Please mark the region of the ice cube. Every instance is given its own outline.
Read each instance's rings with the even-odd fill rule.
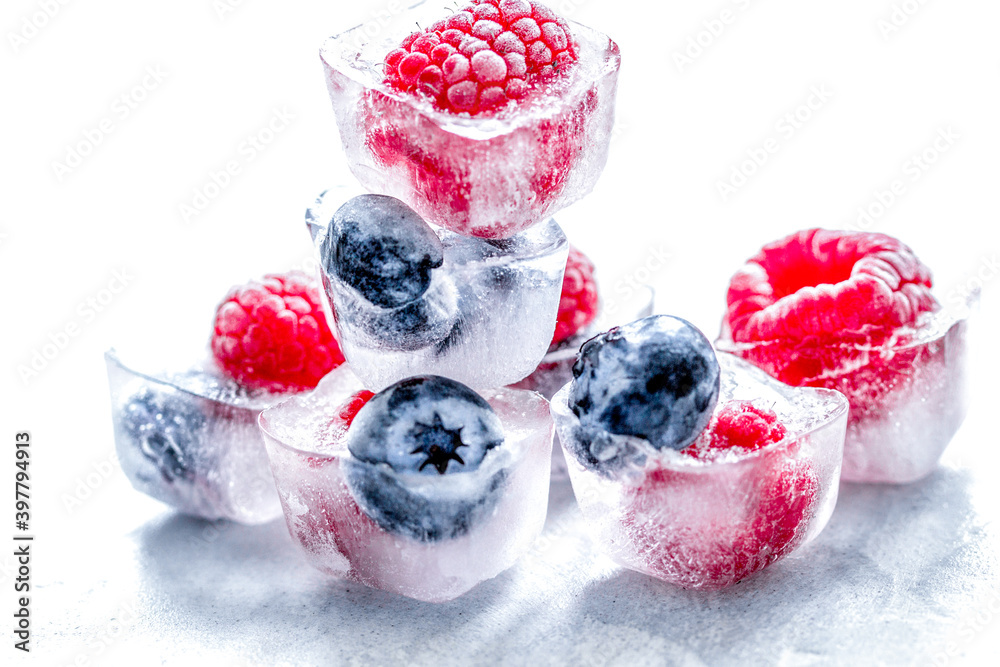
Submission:
[[[572,34],[578,45],[578,62],[537,95],[495,115],[471,117],[437,110],[425,99],[386,86],[382,60],[408,33],[389,30],[370,40],[361,26],[326,40],[320,51],[343,145],[351,170],[368,191],[395,196],[407,202],[430,222],[465,235],[492,238],[506,238],[547,219],[592,190],[606,162],[614,118],[614,107],[620,58],[617,45],[605,35],[569,21]],[[410,20],[400,20],[397,25],[430,25],[455,11],[451,3],[427,2],[412,10]]]
[[[165,503],[184,513],[211,520],[223,518],[246,524],[260,524],[277,518],[281,512],[263,443],[255,421],[262,409],[279,401],[283,396],[260,392],[247,392],[225,377],[209,362],[182,372],[140,373],[124,363],[115,350],[105,353],[111,396],[112,415],[117,453],[123,471],[137,490]]]
[[[363,385],[346,363],[324,378],[312,393],[295,396],[263,413],[260,422],[290,534],[314,566],[332,575],[424,601],[439,602],[450,600],[510,567],[528,549],[542,530],[546,514],[553,426],[546,402],[536,393],[503,388],[480,393],[500,418],[504,435],[504,443],[488,451],[477,470],[444,475],[400,474],[384,465],[374,467],[353,457],[347,447],[347,434],[341,422],[333,418]],[[368,480],[386,489],[409,488],[423,505],[439,503],[463,521],[458,530],[439,531],[434,516],[424,519],[424,540],[408,531],[391,532],[379,526],[385,517],[366,515],[364,499],[353,494],[364,490],[365,476],[351,478],[357,467],[365,465],[382,476],[382,480]],[[478,499],[465,510],[458,504],[471,498]]]
[[[786,359],[814,360],[829,370],[813,385],[839,390],[851,403],[842,476],[845,481],[875,483],[909,483],[924,477],[933,471],[948,444],[964,420],[967,408],[965,381],[967,353],[966,341],[968,312],[979,296],[974,296],[972,303],[956,310],[943,309],[923,316],[916,327],[900,327],[888,339],[875,342],[860,332],[854,344],[848,339],[831,346],[789,345],[773,341],[758,343],[734,343],[728,336],[717,340],[716,347],[739,355],[771,373],[778,373],[776,365]]]
[[[589,339],[601,332],[652,315],[654,302],[654,289],[643,284],[640,288],[625,297],[609,294],[601,294],[600,299],[601,306],[597,317],[587,326],[565,341],[552,345],[535,370],[528,377],[510,386],[514,388],[537,391],[550,401],[555,393],[573,378],[572,371],[580,346]],[[561,447],[553,448],[552,471],[553,480],[568,480],[568,471]]]
[[[734,356],[724,353],[717,355],[723,373],[716,415],[731,401],[748,401],[774,411],[788,432],[781,441],[747,453],[726,452],[723,458],[706,462],[671,449],[657,450],[640,437],[608,435],[621,447],[632,448],[639,463],[616,474],[601,473],[589,468],[573,453],[588,445],[588,436],[569,405],[571,384],[561,389],[552,400],[551,408],[565,453],[575,496],[597,542],[611,558],[624,566],[686,588],[716,588],[730,585],[786,556],[816,537],[826,524],[836,503],[849,403],[840,393],[828,389],[790,388]],[[699,438],[710,438],[711,425]]]
[[[405,377],[429,374],[445,376],[477,389],[508,385],[529,375],[544,355],[553,335],[568,247],[566,237],[553,219],[507,239],[489,240],[463,236],[433,227],[439,246],[422,232],[381,238],[342,237],[329,234],[335,215],[349,207],[353,217],[365,215],[371,206],[396,208],[394,199],[370,196],[352,199],[346,204],[322,194],[305,216],[319,256],[322,278],[342,352],[366,387],[375,392]],[[393,288],[381,274],[394,270],[404,281],[413,281],[416,270],[404,270],[398,265],[407,263],[427,271],[418,288],[396,290],[404,296],[390,302],[389,297],[374,296],[379,289],[388,294]],[[353,267],[372,263],[370,248],[390,246],[380,276],[364,282]],[[400,261],[400,243],[412,258]],[[433,229],[425,223],[411,221],[414,226]],[[343,230],[345,214],[341,214],[339,229]],[[356,261],[360,253],[369,253]],[[371,299],[386,301],[380,305]]]

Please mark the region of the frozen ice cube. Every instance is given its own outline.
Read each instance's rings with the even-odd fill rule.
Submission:
[[[546,514],[553,426],[546,402],[535,393],[504,388],[480,393],[500,418],[504,443],[489,450],[476,470],[448,474],[398,473],[386,465],[373,465],[351,456],[343,423],[333,418],[363,385],[346,363],[324,378],[313,392],[293,397],[263,413],[260,422],[290,534],[314,566],[332,575],[424,601],[439,602],[450,600],[510,567],[531,545],[542,529]],[[403,494],[413,502],[391,504],[394,512],[416,514],[408,519],[373,513],[363,495],[369,492]],[[407,528],[391,532],[380,526],[391,519]],[[425,516],[432,509],[441,515]]]
[[[416,375],[443,375],[475,388],[503,386],[521,380],[537,366],[552,338],[568,250],[567,238],[553,219],[505,240],[489,240],[463,236],[407,218],[405,225],[423,231],[401,232],[398,217],[408,215],[395,199],[370,195],[342,202],[323,194],[306,213],[306,222],[314,237],[323,281],[342,352],[366,387],[376,392],[400,379]],[[380,232],[390,226],[385,219],[391,213],[397,226],[391,234]],[[370,275],[363,275],[362,267],[371,267]],[[417,283],[402,288],[399,283]]]
[[[538,94],[496,115],[485,117],[439,111],[428,101],[386,86],[382,60],[408,34],[390,29],[370,40],[361,26],[326,40],[321,50],[331,101],[351,170],[368,191],[400,197],[432,223],[466,235],[493,238],[506,238],[545,220],[592,190],[606,162],[614,118],[614,107],[620,58],[617,45],[605,35],[570,21],[570,30],[578,45],[578,62]],[[427,2],[412,10],[411,20],[398,21],[399,26],[430,25],[455,11],[451,3]]]
[[[900,327],[887,339],[875,341],[861,332],[852,344],[848,337],[831,346],[789,345],[776,340],[759,343],[735,343],[726,335],[715,343],[718,348],[737,354],[772,374],[788,359],[807,360],[813,358],[819,367],[828,369],[814,385],[838,390],[849,399],[851,407],[847,430],[842,477],[845,481],[876,483],[909,483],[924,477],[933,471],[948,444],[962,423],[967,411],[965,380],[967,354],[966,337],[970,305],[956,311],[945,309],[925,314],[915,327]]]
[[[814,538],[825,526],[836,504],[848,410],[847,400],[832,390],[788,387],[734,356],[718,354],[722,375],[716,414],[731,401],[748,401],[773,410],[788,432],[781,441],[747,453],[726,452],[725,457],[707,462],[670,449],[657,450],[641,438],[606,434],[619,447],[629,447],[637,464],[610,476],[587,467],[575,453],[590,445],[589,436],[568,404],[572,384],[561,389],[552,400],[551,408],[566,456],[574,493],[593,535],[609,556],[624,566],[686,588],[714,588],[730,585],[786,556]],[[699,438],[710,438],[711,425]]]
[[[515,388],[536,391],[550,400],[558,390],[572,379],[572,368],[581,344],[601,332],[652,315],[654,302],[654,289],[643,284],[642,289],[636,290],[624,298],[617,295],[601,294],[599,315],[587,326],[565,341],[552,345],[534,371],[527,377],[511,386]],[[568,480],[568,472],[561,447],[553,447],[552,480]]]
[[[258,524],[276,519],[281,512],[263,444],[255,421],[262,409],[279,401],[283,396],[260,392],[248,392],[226,377],[209,362],[182,372],[140,373],[121,361],[117,352],[111,349],[105,355],[111,394],[112,415],[117,453],[123,471],[136,489],[185,513],[207,519],[224,518],[246,524]]]

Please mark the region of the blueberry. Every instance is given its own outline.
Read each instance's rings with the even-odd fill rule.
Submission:
[[[447,279],[437,280],[430,290],[420,298],[398,308],[387,309],[374,306],[366,300],[344,290],[337,291],[324,274],[323,283],[329,294],[334,294],[334,316],[339,330],[347,335],[365,340],[368,347],[398,351],[410,352],[441,344],[452,332],[457,325],[458,315],[458,295],[451,281]]]
[[[460,537],[468,533],[470,529],[492,515],[502,495],[506,474],[505,470],[501,469],[476,485],[474,494],[465,488],[452,489],[412,486],[390,471],[362,462],[346,460],[344,466],[348,486],[363,512],[385,531],[424,542],[432,542]]]
[[[444,259],[443,245],[431,227],[413,210],[397,199],[381,195],[364,195],[348,200],[334,215],[321,249],[325,270],[356,290],[369,302],[383,308],[398,308],[419,299],[430,287],[432,270],[442,266]]]
[[[385,530],[426,541],[452,538],[464,534],[483,517],[491,513],[499,500],[506,475],[502,469],[492,475],[476,474],[488,451],[501,446],[504,438],[502,424],[488,403],[472,390],[456,381],[436,376],[418,376],[398,382],[376,395],[360,410],[347,435],[347,445],[353,459],[345,462],[348,484],[363,511]]]
[[[180,480],[191,481],[196,476],[192,452],[199,433],[206,423],[206,416],[194,405],[175,392],[144,386],[127,399],[122,410],[120,425],[125,435],[133,440],[144,458],[155,466],[164,482],[172,484]]]
[[[583,431],[589,433],[603,431],[610,434],[643,438],[657,449],[681,449],[689,445],[708,424],[718,398],[720,385],[720,368],[711,344],[701,332],[687,321],[667,315],[656,315],[608,331],[584,342],[574,366],[569,401],[573,411],[579,418]],[[621,463],[621,456],[632,456],[619,438],[594,438],[587,454],[580,459],[596,467],[609,468]]]

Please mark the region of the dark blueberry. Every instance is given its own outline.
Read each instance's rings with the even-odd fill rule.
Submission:
[[[646,461],[646,453],[626,437],[615,436],[592,424],[579,423],[574,428],[573,435],[566,444],[568,449],[582,465],[612,478],[617,472],[632,467],[642,467]]]
[[[125,435],[133,440],[144,457],[155,465],[160,475],[166,483],[173,483],[179,480],[191,481],[195,475],[195,467],[192,455],[192,450],[201,429],[205,426],[206,417],[196,406],[171,390],[162,390],[145,386],[127,399],[121,413],[121,427]]]
[[[401,307],[390,309],[375,307],[366,300],[335,289],[324,274],[323,282],[328,294],[333,294],[334,314],[338,328],[342,331],[352,330],[351,334],[365,337],[383,349],[409,352],[440,344],[447,339],[456,326],[458,317],[457,296],[450,280],[442,279],[420,298]]]
[[[461,383],[440,376],[418,376],[400,381],[384,390],[371,399],[357,415],[348,434],[348,447],[354,458],[371,463],[387,463],[396,472],[432,474],[474,471],[479,465],[487,451],[503,443],[503,429],[498,416],[481,396]]]
[[[720,370],[712,345],[699,330],[685,320],[665,315],[655,315],[606,332],[584,342],[573,368],[574,379],[570,390],[569,405],[585,427],[598,427],[611,434],[643,438],[656,448],[682,449],[691,443],[708,424],[718,398],[720,383]],[[615,457],[603,452],[596,459],[609,460]]]
[[[348,433],[347,446],[354,458],[347,467],[347,481],[361,508],[385,530],[424,540],[446,539],[466,533],[479,517],[489,515],[499,499],[505,476],[502,470],[487,477],[470,474],[478,469],[488,451],[501,445],[504,439],[502,424],[488,403],[471,389],[453,380],[436,376],[418,376],[398,382],[376,395],[360,410]]]
[[[444,540],[462,536],[484,519],[492,515],[503,493],[506,471],[501,469],[477,485],[475,494],[464,488],[449,490],[425,486],[409,487],[406,482],[391,472],[368,463],[349,460],[344,462],[347,484],[363,512],[385,531],[426,542]]]
[[[419,299],[430,287],[432,270],[441,267],[444,260],[443,245],[431,227],[413,210],[397,199],[381,195],[363,195],[350,200],[338,209],[334,215],[321,249],[325,269],[356,290],[368,301],[382,308],[398,308]]]

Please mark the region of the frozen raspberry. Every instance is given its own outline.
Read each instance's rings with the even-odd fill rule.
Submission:
[[[883,356],[878,350],[904,326],[914,326],[921,315],[940,307],[930,291],[932,284],[930,272],[901,241],[882,234],[808,229],[766,246],[731,279],[723,333],[730,332],[742,356],[789,385],[823,387],[839,390],[850,399],[852,423],[881,408],[882,398],[910,373],[920,349],[902,350]]]
[[[598,306],[598,296],[597,287],[594,277],[594,266],[587,256],[571,245],[565,270],[559,307],[552,343],[554,345],[568,339],[593,321],[597,314]]]
[[[331,423],[336,426],[341,436],[345,435],[361,408],[374,396],[373,392],[366,390],[362,390],[352,395],[340,408],[338,412],[334,417]]]
[[[335,415],[331,418],[326,435],[326,447],[334,448],[343,441],[355,418],[362,407],[374,396],[373,392],[366,390],[361,390],[350,396],[338,409]],[[326,457],[311,457],[305,457],[312,468],[321,468],[336,460]]]
[[[411,35],[385,56],[384,63],[388,83],[399,90],[421,95],[430,99],[442,110],[473,115],[497,110],[512,100],[524,98],[539,81],[560,71],[577,60],[576,49],[567,23],[543,5],[533,0],[471,0],[471,4],[425,30]]]
[[[318,283],[300,271],[285,274],[273,274],[232,289],[217,309],[211,345],[214,357],[222,368],[244,386],[279,391],[299,391],[315,387],[320,379],[345,360],[330,330],[322,310]]]
[[[867,328],[891,328],[915,323],[921,313],[936,309],[938,303],[930,293],[931,272],[917,259],[909,248],[894,238],[880,234],[812,229],[799,232],[767,246],[732,278],[728,294],[727,324],[735,341],[739,342],[835,335],[843,331],[857,332]]]
[[[708,489],[709,475],[673,469],[655,469],[647,473],[641,484],[636,487],[625,514],[626,529],[646,567],[665,579],[690,587],[729,585],[746,578],[789,553],[801,540],[818,495],[818,477],[810,464],[776,456],[773,461],[755,471],[760,477],[751,494],[738,498],[718,498],[718,507],[742,506],[742,512],[735,516],[721,516],[716,505],[704,501],[719,491]],[[732,401],[721,408],[705,436],[706,445],[693,444],[682,452],[709,461],[719,451],[734,447],[752,451],[781,440],[787,432],[774,413],[745,401]]]
[[[705,436],[683,450],[684,454],[698,458],[711,459],[718,453],[731,449],[754,451],[767,445],[779,442],[785,437],[787,431],[772,410],[759,407],[748,401],[738,401],[734,400],[727,403],[720,408]]]

